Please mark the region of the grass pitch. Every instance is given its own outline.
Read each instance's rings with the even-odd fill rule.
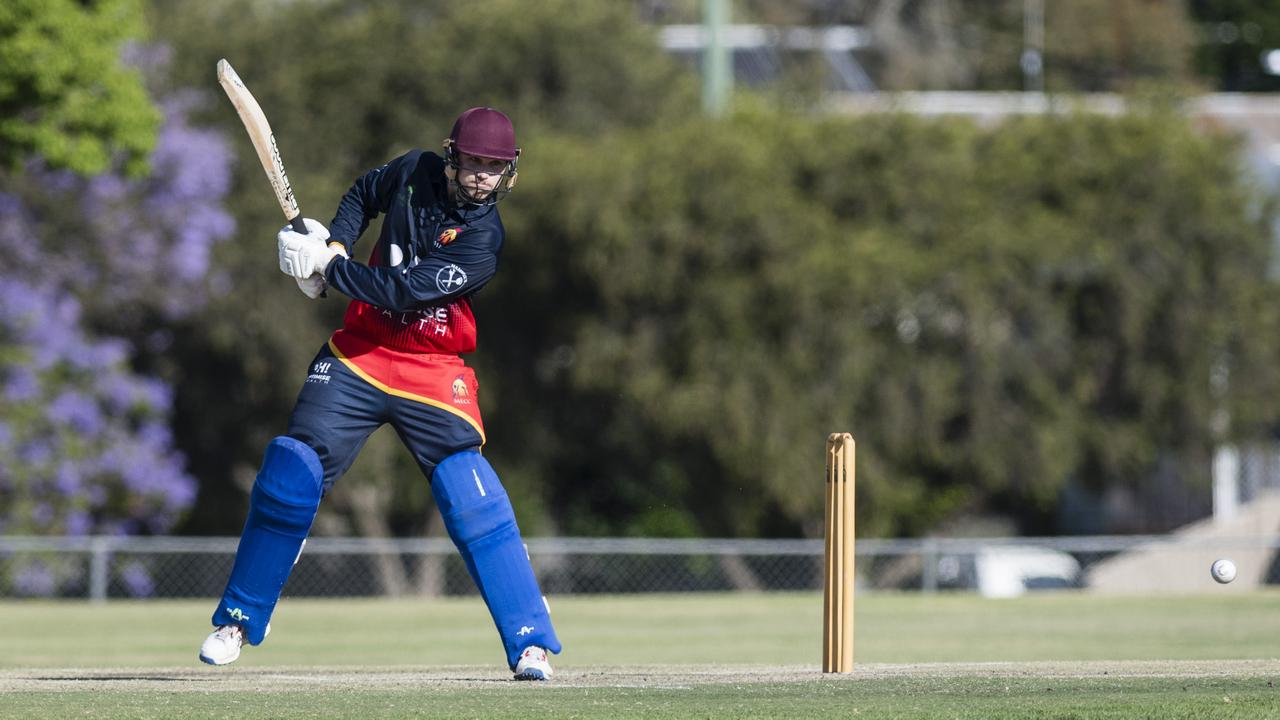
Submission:
[[[0,718],[483,718],[491,717],[658,718],[1279,718],[1280,710],[1280,592],[1172,597],[1099,597],[1082,594],[1056,594],[997,601],[965,595],[868,594],[857,598],[857,671],[842,677],[819,673],[821,596],[815,594],[611,596],[554,598],[552,609],[566,651],[555,662],[557,677],[549,684],[510,683],[488,616],[478,600],[282,601],[269,640],[226,669],[203,666],[195,658],[213,602],[0,603]]]

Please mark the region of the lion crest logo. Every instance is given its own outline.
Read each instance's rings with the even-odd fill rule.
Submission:
[[[459,375],[452,381],[452,390],[453,402],[456,404],[470,404],[470,398],[469,400],[470,393],[463,376]]]

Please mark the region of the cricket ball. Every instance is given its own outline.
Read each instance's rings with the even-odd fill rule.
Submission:
[[[1234,580],[1237,574],[1237,568],[1233,561],[1223,558],[1213,562],[1210,569],[1211,575],[1216,582],[1223,584],[1229,583]]]

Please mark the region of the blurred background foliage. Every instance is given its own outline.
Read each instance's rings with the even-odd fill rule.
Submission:
[[[117,154],[132,175],[142,172],[160,120],[158,111],[148,99],[137,70],[119,62],[122,45],[146,36],[141,5],[135,0],[99,0],[91,3],[72,0],[7,0],[0,9],[0,67],[4,68],[0,89],[0,164],[12,169],[34,153],[51,165],[85,173],[107,171]]]
[[[1230,3],[1083,2],[1046,12],[1046,88],[1055,91],[1145,91],[1134,112],[1118,117],[1078,114],[1016,118],[996,126],[895,114],[839,116],[822,112],[811,81],[783,73],[778,86],[738,94],[731,114],[714,120],[699,112],[697,69],[662,51],[655,22],[697,22],[698,2],[290,2],[116,2],[66,4],[80,13],[145,17],[126,34],[101,37],[123,60],[99,70],[144,78],[151,104],[125,91],[106,95],[164,117],[146,178],[129,179],[140,147],[132,124],[89,129],[115,159],[109,169],[68,161],[37,145],[4,145],[11,167],[0,179],[4,241],[15,262],[1,270],[0,380],[9,394],[0,409],[0,507],[15,508],[2,531],[59,533],[70,525],[28,521],[57,471],[24,456],[43,406],[70,389],[109,404],[72,355],[41,373],[39,399],[14,393],[42,342],[30,336],[52,306],[85,343],[112,343],[95,363],[153,389],[138,418],[102,409],[127,437],[159,439],[153,466],[176,467],[169,515],[126,498],[95,509],[102,523],[151,518],[118,531],[238,534],[263,446],[283,429],[310,357],[341,320],[343,299],[309,302],[277,271],[273,235],[283,222],[236,115],[213,79],[218,58],[231,60],[270,118],[303,213],[326,222],[353,178],[414,146],[436,150],[457,114],[471,105],[494,104],[514,117],[522,149],[520,187],[502,206],[509,237],[498,278],[478,296],[480,396],[494,461],[529,535],[819,536],[823,443],[827,432],[849,430],[859,438],[859,533],[875,536],[927,534],[970,517],[1000,516],[1024,533],[1160,531],[1204,514],[1212,449],[1220,443],[1273,437],[1280,405],[1273,247],[1274,199],[1246,171],[1238,138],[1194,128],[1177,110],[1182,93],[1228,85],[1229,62],[1203,42],[1203,28],[1236,16]],[[862,23],[875,33],[868,64],[883,89],[1021,89],[1022,2],[741,3],[734,20],[799,24]],[[318,534],[442,534],[426,483],[394,435],[380,430],[322,507]],[[1162,508],[1120,525],[1102,507],[1117,495]],[[45,96],[26,95],[6,117],[42,108]],[[0,103],[7,88],[28,69],[3,64]],[[10,53],[13,35],[0,10],[0,53]],[[105,83],[63,74],[66,88]],[[90,484],[128,483],[102,470]]]

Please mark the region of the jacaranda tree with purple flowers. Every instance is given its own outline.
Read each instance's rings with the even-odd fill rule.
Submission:
[[[0,320],[0,488],[0,531],[10,534],[68,535],[157,533],[167,531],[194,499],[195,485],[174,447],[166,422],[170,407],[170,389],[164,383],[130,372],[128,362],[132,350],[120,339],[94,338],[84,326],[80,303],[73,295],[47,284],[38,284],[6,274],[0,275],[0,305],[6,309]]]
[[[118,151],[105,173],[80,174],[76,163],[31,153],[16,167],[0,170],[0,244],[6,261],[0,265],[0,533],[14,535],[158,534],[170,531],[195,501],[197,486],[169,429],[174,395],[170,384],[139,369],[157,365],[148,359],[164,352],[175,326],[202,308],[221,280],[210,269],[213,246],[229,237],[236,223],[222,206],[230,181],[230,150],[219,134],[187,123],[199,96],[172,93],[155,104],[164,117],[143,173],[136,172],[135,137]],[[76,571],[45,559],[31,559],[0,578],[16,594],[49,595],[78,580]],[[167,60],[163,50],[136,46],[117,49],[123,63],[154,71]],[[134,567],[120,581],[135,594],[147,594],[150,583],[144,568]]]

